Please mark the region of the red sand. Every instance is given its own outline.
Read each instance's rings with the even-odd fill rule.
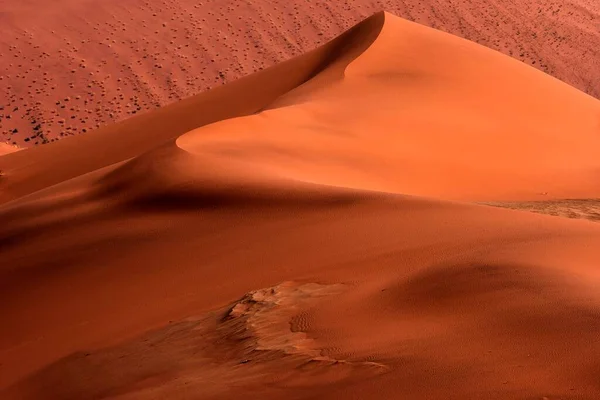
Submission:
[[[323,47],[277,66],[170,106],[91,133],[0,157],[2,205],[0,209],[0,307],[3,327],[0,338],[0,399],[232,399],[382,399],[595,399],[599,398],[600,320],[600,224],[455,202],[473,201],[599,198],[600,102],[547,75],[482,46],[385,14],[377,14]]]
[[[5,143],[0,143],[0,156],[6,154],[12,153],[20,150],[20,148],[16,146]]]
[[[76,0],[45,1],[35,0],[2,0],[0,16],[0,111],[0,140],[25,146],[45,143],[82,133],[206,90],[302,53],[330,39],[374,12],[385,9],[399,16],[464,37],[505,53],[554,76],[596,97],[600,97],[600,53],[597,34],[600,29],[600,6],[593,0],[544,1],[540,0],[495,0],[482,3],[469,0],[381,1],[360,0],[315,2],[294,0],[286,1],[195,0],[159,1],[152,0],[104,1]]]

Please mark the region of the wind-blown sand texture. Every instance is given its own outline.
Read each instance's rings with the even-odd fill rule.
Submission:
[[[30,0],[0,0],[0,141],[27,147],[83,133],[201,92],[303,53],[328,40],[375,12],[384,9],[402,17],[461,36],[505,53],[556,77],[596,97],[600,97],[600,48],[597,35],[600,30],[600,4],[593,0],[493,0],[483,3],[470,0],[353,0],[349,1],[165,0],[68,0],[52,1]]]
[[[600,395],[600,269],[600,224],[469,203],[600,198],[600,101],[510,57],[466,40],[380,12],[316,50],[202,94],[93,132],[0,157],[1,180],[0,271],[0,398],[5,399],[404,399],[597,399]]]
[[[577,219],[586,219],[591,221],[600,222],[600,199],[560,199],[562,200],[546,201],[510,202],[494,202],[482,203],[489,205],[519,210],[524,210],[544,214]]]

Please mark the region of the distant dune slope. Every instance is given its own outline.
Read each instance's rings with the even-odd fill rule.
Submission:
[[[248,170],[264,169],[283,178],[341,186],[447,198],[480,201],[600,197],[598,178],[600,167],[596,149],[600,147],[600,101],[515,60],[471,42],[402,19],[385,25],[374,16],[323,47],[277,66],[154,112],[73,139],[0,158],[0,168],[5,171],[1,200],[6,201],[135,156],[177,137],[177,145],[203,163],[216,162],[210,170],[227,170],[234,160]],[[186,158],[176,147],[160,159]],[[173,173],[172,179],[185,179],[186,174]],[[152,152],[141,159],[154,159]],[[198,130],[180,135],[206,123]],[[135,179],[126,186],[137,185]]]
[[[326,1],[186,0],[78,1],[2,0],[0,17],[0,140],[27,146],[55,141],[63,137],[80,134],[178,100],[236,79],[304,52],[332,38],[374,12],[385,9],[399,16],[458,35],[503,52],[556,77],[596,97],[600,97],[600,52],[598,42],[600,27],[600,6],[592,0],[543,1],[539,0],[499,0],[480,2],[469,0],[379,0]]]
[[[84,135],[0,157],[2,204],[0,208],[0,398],[12,400],[139,399],[381,399],[597,399],[600,395],[598,376],[600,353],[600,224],[449,201],[458,200],[537,200],[541,197],[598,196],[597,164],[599,101],[543,73],[477,44],[380,12],[319,49],[246,78],[142,116]]]
[[[288,61],[225,85],[165,107],[100,129],[91,134],[74,137],[69,140],[29,149],[27,153],[15,154],[0,158],[0,169],[6,170],[7,178],[0,188],[0,203],[25,195],[72,178],[144,153],[194,128],[229,118],[255,113],[265,108],[279,97],[317,75],[335,61],[350,61],[375,40],[383,23],[382,19],[372,18],[360,24],[319,48]]]

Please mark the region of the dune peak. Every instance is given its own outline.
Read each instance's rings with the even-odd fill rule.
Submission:
[[[93,7],[78,1],[30,12],[38,0],[10,4],[9,11],[0,13],[0,31],[29,15],[40,26],[0,40],[0,51],[18,59],[36,54],[38,40],[48,40],[39,68],[57,57],[68,67],[73,59],[94,77],[87,81],[73,68],[71,87],[97,85],[102,91],[54,100],[61,127],[83,126],[119,108],[130,97],[126,120],[0,157],[0,398],[9,400],[48,399],[326,399],[595,399],[599,398],[600,316],[599,132],[600,101],[548,74],[498,51],[532,51],[531,32],[549,36],[579,31],[580,48],[565,38],[555,65],[574,54],[592,54],[588,29],[595,14],[593,5],[518,3],[496,0],[474,10],[463,0],[387,6],[395,13],[372,13],[374,5],[346,7],[362,21],[340,17],[341,3],[217,2],[146,2],[115,5],[109,0]],[[21,103],[0,109],[2,129],[18,119],[33,125],[35,142],[48,140],[44,104],[33,86],[26,97],[36,108]],[[164,105],[163,90],[153,83],[167,79],[171,99],[179,98],[181,81],[192,87],[218,69],[222,85],[142,114],[144,96],[132,97],[129,85]],[[454,27],[480,40],[506,29],[494,49],[415,21],[420,16],[440,28]],[[107,57],[123,61],[118,94],[112,96],[110,67],[94,63]],[[25,75],[0,74],[0,91],[8,80],[20,94],[20,82],[38,76],[30,69]],[[220,61],[231,48],[237,48],[240,79]],[[321,36],[320,46],[306,52],[295,38],[306,35],[308,41]],[[98,32],[108,53],[98,51],[89,29]],[[297,45],[298,55],[278,63],[286,49]],[[559,19],[574,25],[565,30],[547,22]],[[260,54],[274,62],[262,64],[248,64]],[[72,17],[71,8],[81,11],[71,24],[55,25]],[[65,41],[59,56],[50,54],[57,42]],[[592,71],[594,62],[577,66],[576,71]],[[40,82],[53,86],[51,70]],[[87,114],[97,116],[78,119],[87,100]],[[415,18],[400,18],[396,6]],[[72,28],[85,43],[73,42]],[[175,63],[170,48],[182,57]]]

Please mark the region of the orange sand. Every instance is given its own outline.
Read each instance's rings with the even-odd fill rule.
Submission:
[[[600,99],[600,48],[597,35],[600,30],[600,4],[595,0],[490,0],[484,3],[471,0],[352,0],[345,1],[265,0],[65,0],[53,1],[31,0],[1,0],[0,5],[0,140],[29,147],[92,131],[109,123],[125,119],[223,84],[303,53],[329,40],[376,11],[385,9],[401,17],[466,38],[506,54],[558,78]]]
[[[0,399],[281,399],[595,399],[599,398],[600,316],[600,224],[476,205],[470,201],[532,200],[600,197],[598,149],[600,138],[600,102],[543,73],[480,45],[380,12],[313,52],[157,111],[77,137],[0,157],[0,202],[0,307],[3,327],[0,336]]]
[[[11,145],[7,143],[0,143],[0,156],[3,155],[15,152],[19,150],[20,150],[19,147]]]

